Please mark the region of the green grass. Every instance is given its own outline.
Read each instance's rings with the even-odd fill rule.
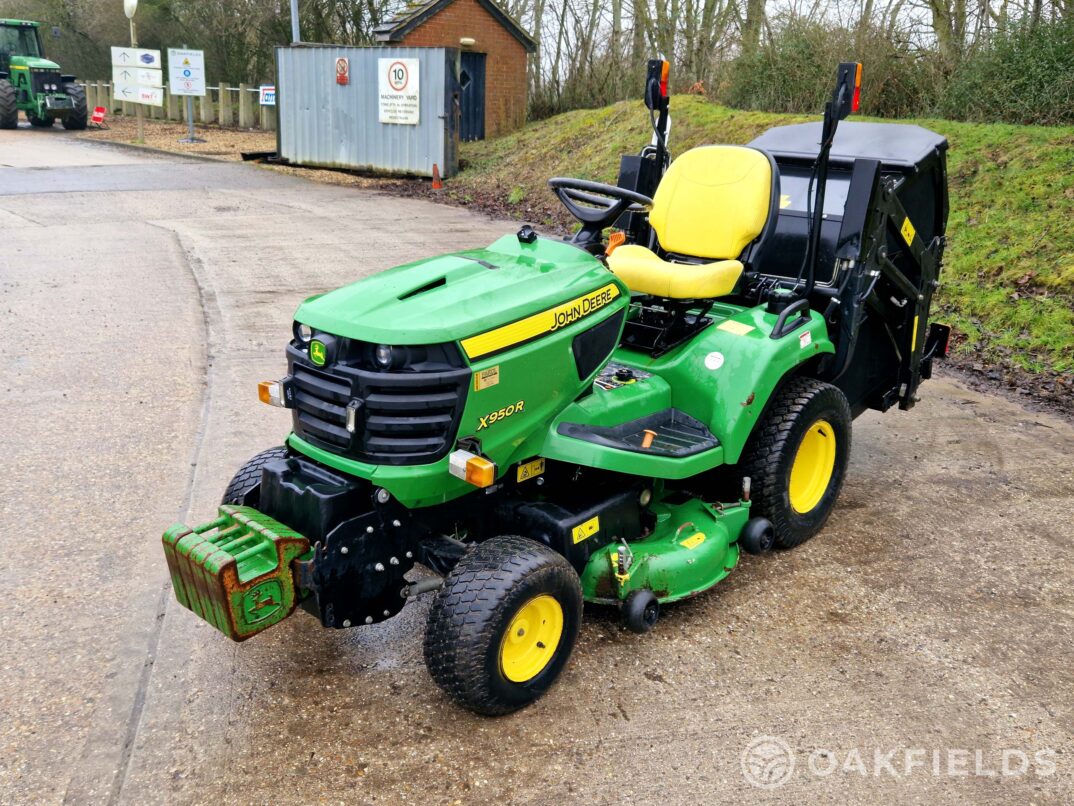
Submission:
[[[1074,373],[1074,128],[977,124],[937,120],[911,120],[949,138],[950,218],[942,286],[933,317],[951,322],[958,335],[957,349],[966,359],[1032,372]],[[451,182],[453,195],[478,199],[543,224],[567,222],[545,183],[548,177],[562,174],[614,183],[620,154],[635,153],[649,138],[647,110],[638,102],[623,102],[602,109],[574,111],[535,123],[509,136],[463,146],[464,171]],[[676,96],[672,102],[672,145],[674,154],[703,143],[743,143],[774,125],[819,119],[811,116],[738,111],[714,105],[697,96]]]

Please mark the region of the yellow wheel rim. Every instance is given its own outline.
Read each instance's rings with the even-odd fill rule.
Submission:
[[[814,509],[823,497],[828,488],[834,471],[836,455],[836,437],[830,424],[824,420],[817,420],[804,435],[796,453],[790,474],[789,491],[790,504],[794,510],[800,514],[805,514]]]
[[[556,650],[562,637],[564,622],[563,611],[559,602],[551,595],[541,594],[525,603],[514,616],[502,641],[500,655],[501,668],[505,677],[512,682],[521,683],[533,679],[548,665]]]

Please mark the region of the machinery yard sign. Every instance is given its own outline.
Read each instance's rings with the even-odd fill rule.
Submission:
[[[417,125],[420,121],[420,97],[419,60],[413,58],[391,59],[382,58],[378,60],[379,98],[379,123]]]

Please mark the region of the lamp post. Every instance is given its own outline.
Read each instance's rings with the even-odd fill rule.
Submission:
[[[298,5],[298,0],[290,0],[291,17],[292,37],[293,44],[301,41]]]
[[[123,0],[123,4],[124,12],[129,21],[130,29],[131,47],[136,49],[137,43],[136,28],[134,18],[138,5],[138,0]],[[137,132],[137,143],[144,143],[143,105],[139,102],[136,106]]]

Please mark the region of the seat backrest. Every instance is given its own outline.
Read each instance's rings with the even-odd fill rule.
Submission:
[[[767,154],[757,149],[742,146],[712,145],[691,149],[674,160],[658,185],[649,219],[662,248],[677,254],[712,259],[736,259],[763,231],[778,197],[778,177]]]

